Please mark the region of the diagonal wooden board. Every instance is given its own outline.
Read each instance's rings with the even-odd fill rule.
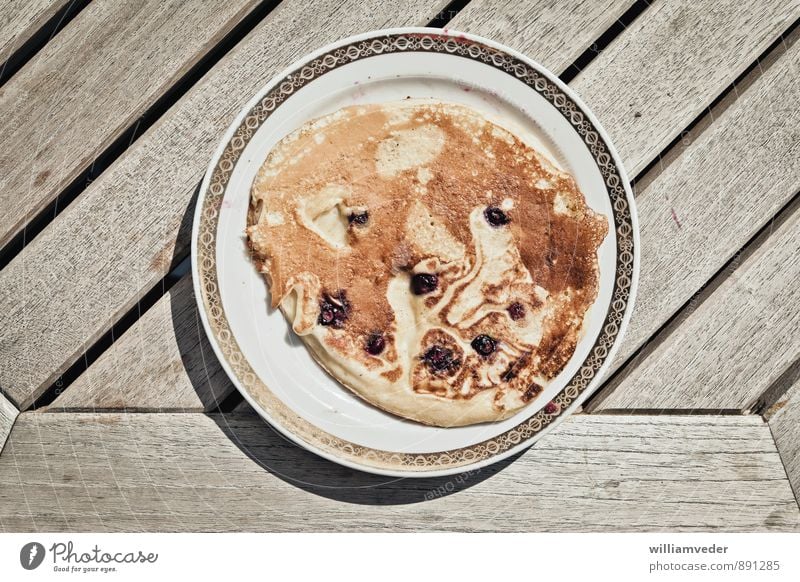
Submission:
[[[654,2],[649,10],[639,17],[570,84],[585,99],[609,134],[632,180],[695,118],[800,16],[800,0],[758,3],[758,8],[743,9],[742,4],[734,0],[718,1],[679,0],[668,2]]]
[[[0,461],[0,522],[8,531],[431,531],[710,531],[800,531],[800,514],[767,425],[758,417],[574,416],[515,460],[458,476],[423,480],[377,477],[345,469],[291,445],[252,415],[207,416],[200,414],[59,414],[25,413],[19,417]]]
[[[2,452],[6,440],[9,435],[14,422],[18,414],[18,410],[16,408],[4,395],[0,393],[0,453]]]
[[[186,275],[150,309],[65,391],[48,407],[49,411],[134,409],[148,411],[197,411],[214,409],[233,390],[233,386],[216,358],[200,322],[193,293],[191,276]]]
[[[729,409],[744,408],[757,399],[792,356],[788,347],[797,344],[796,331],[790,327],[791,316],[780,326],[764,330],[763,324],[774,308],[800,311],[800,302],[791,286],[791,261],[770,281],[754,281],[745,289],[735,283],[745,275],[739,249],[800,191],[800,141],[795,130],[800,122],[800,111],[792,105],[800,96],[793,71],[800,56],[799,31],[793,34],[786,51],[764,62],[751,86],[739,88],[734,101],[711,112],[715,120],[678,154],[664,170],[655,169],[653,178],[637,195],[643,245],[639,294],[631,322],[611,371],[616,370],[689,300],[688,309],[670,328],[686,328],[667,341],[675,348],[677,343],[686,341],[674,365],[683,367],[680,375],[663,375],[661,380],[652,375],[667,372],[655,359],[677,358],[677,351],[642,351],[627,369],[641,365],[650,372],[635,373],[621,386],[618,379],[593,402],[588,410],[619,408]],[[733,288],[726,296],[715,291],[700,307],[694,293],[733,257],[731,265],[716,279],[732,279]],[[743,292],[749,309],[735,314],[724,306],[738,296],[740,305]],[[753,354],[751,350],[770,342],[786,343],[781,349]],[[770,374],[752,376],[755,364],[775,369]],[[700,327],[684,327],[695,321],[699,310],[707,314]],[[734,361],[720,360],[710,346],[726,352]],[[767,302],[756,308],[757,299]],[[688,339],[686,333],[701,334]],[[692,348],[700,351],[690,356]]]
[[[190,278],[186,276],[113,345],[98,361],[57,399],[50,410],[135,408],[149,410],[160,409],[207,410],[216,406],[220,398],[233,389],[217,361],[199,324]],[[627,8],[630,3],[567,2],[551,6],[546,10],[533,10],[526,23],[527,37],[533,40],[521,47],[534,52],[556,70],[561,71],[569,65],[571,53],[564,52],[578,33],[587,45]],[[485,3],[470,3],[452,24],[483,34],[499,34],[496,12],[484,10]],[[493,3],[494,10],[501,8]]]
[[[787,74],[798,48],[793,42],[791,52],[778,51],[764,62],[746,92],[736,92],[733,104],[724,102],[712,112],[710,126],[686,138],[694,140],[683,152],[680,160],[653,169],[644,180],[651,184],[637,194],[644,252],[640,295],[631,328],[616,363],[623,361],[684,302],[795,193],[796,175],[780,171],[797,163],[793,147],[792,126],[778,109],[762,105],[777,102],[793,90],[792,76]],[[184,318],[163,317],[176,311],[157,305],[156,315],[146,316],[94,364],[95,370],[84,375],[57,399],[51,409],[113,408],[112,403],[121,396],[127,406],[151,408],[161,388],[152,383],[157,370],[172,369],[189,356],[165,329],[190,327],[198,316],[189,307],[193,299],[179,295],[190,286],[188,282],[172,290],[160,303],[179,306]],[[202,392],[207,377],[219,378],[220,367],[207,347],[201,351],[205,365],[201,373],[191,365],[173,389],[188,398],[183,407],[206,405],[210,402],[206,397],[198,401],[193,387]],[[702,255],[703,261],[692,261],[687,273],[687,257],[695,256],[698,246],[711,251]],[[144,367],[140,346],[147,346],[153,358],[150,365]],[[670,209],[677,208],[682,217],[682,228],[677,227]],[[202,330],[190,332],[189,338],[201,336],[202,346],[206,346]],[[705,199],[713,197],[717,204],[706,204]],[[725,198],[719,198],[719,189],[725,189]],[[135,358],[136,364],[119,365]],[[726,188],[732,175],[738,179]],[[749,148],[755,155],[742,156]]]
[[[3,172],[0,176],[0,246],[4,245],[91,164],[93,160],[120,135],[257,5],[257,0],[231,0],[211,9],[178,0],[149,0],[121,3],[110,0],[94,0],[3,87],[4,111],[1,122]]]
[[[682,320],[674,322],[658,336],[639,362],[626,368],[609,386],[610,393],[601,404],[604,409],[636,408],[641,409],[748,409],[800,356],[800,290],[796,284],[800,279],[800,199],[787,210],[785,219],[771,226],[775,229],[756,249]]]
[[[447,25],[447,29],[473,33],[502,43],[527,55],[552,71],[561,73],[587,49],[634,4],[634,0],[600,0],[592,1],[574,0],[554,2],[552,0],[525,2],[514,0],[471,0]]]
[[[765,415],[767,419],[796,498],[800,505],[800,374],[796,374],[791,385],[785,393],[779,398],[777,402],[768,409]]]
[[[0,65],[7,62],[10,57],[29,40],[52,18],[65,6],[74,0],[3,0],[0,4]]]

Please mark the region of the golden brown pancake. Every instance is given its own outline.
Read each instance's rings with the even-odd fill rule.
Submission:
[[[255,264],[268,280],[272,306],[280,308],[318,362],[345,386],[381,409],[430,425],[453,426],[504,419],[535,400],[566,365],[576,348],[585,314],[598,295],[598,249],[608,230],[607,220],[590,209],[572,177],[563,172],[519,138],[469,108],[454,104],[412,100],[399,103],[350,107],[310,122],[285,137],[271,151],[253,183],[247,233]]]

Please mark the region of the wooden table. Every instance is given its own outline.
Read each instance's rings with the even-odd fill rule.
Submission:
[[[578,0],[423,0],[207,1],[159,0],[0,0],[0,62],[8,63],[2,74],[0,239],[3,249],[0,282],[0,530],[119,530],[471,530],[800,530],[800,211],[800,29],[800,1]],[[591,107],[611,136],[633,180],[641,226],[642,270],[636,311],[609,378],[585,408],[532,448],[505,463],[451,478],[394,480],[362,474],[322,460],[284,441],[243,404],[216,360],[198,320],[188,268],[189,234],[199,183],[217,141],[244,103],[278,71],[309,50],[348,35],[377,28],[428,24],[463,30],[508,43],[561,75]]]

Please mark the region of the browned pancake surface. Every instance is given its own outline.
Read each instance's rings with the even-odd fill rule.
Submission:
[[[488,122],[464,123],[462,109],[426,103],[409,108],[398,118],[381,106],[350,108],[336,118],[294,133],[277,148],[279,158],[269,159],[254,183],[248,233],[254,257],[270,283],[272,305],[276,307],[301,281],[308,294],[298,310],[315,308],[313,325],[307,317],[301,333],[308,333],[310,325],[325,327],[321,346],[334,357],[352,359],[390,383],[407,382],[409,392],[451,400],[468,400],[484,390],[492,390],[497,419],[541,393],[542,384],[558,375],[574,352],[584,315],[598,294],[597,249],[607,232],[607,220],[589,209],[573,178],[561,172],[513,135]],[[416,309],[435,313],[435,326],[419,332],[405,363],[398,345],[398,319],[388,297],[390,281],[422,272],[436,274],[439,283],[433,293],[409,298]],[[487,241],[507,231],[514,246],[505,256],[519,257],[501,278],[477,286],[469,274],[480,260],[472,219],[487,208],[501,209],[508,223],[481,226]],[[441,147],[432,159],[390,175],[376,170],[376,160],[385,159],[393,136],[407,132],[428,132]],[[469,292],[480,289],[483,314],[475,321],[469,321],[478,310],[453,315],[454,297],[470,285]],[[320,305],[329,300],[341,305],[347,316],[335,326],[323,326],[319,319]],[[332,221],[342,240],[338,245],[308,226],[317,211]],[[434,345],[452,351],[451,364],[439,370],[424,357]],[[489,355],[478,354],[469,344],[480,334],[493,338],[499,347]],[[541,339],[534,345],[519,338],[536,316]],[[425,245],[420,211],[439,241]],[[430,248],[454,249],[460,244],[464,255],[436,256]],[[366,349],[379,336],[386,346],[375,356]],[[342,192],[334,208],[319,192]],[[442,227],[452,240],[446,246],[441,244]],[[319,199],[322,207],[309,209],[309,200]],[[364,224],[351,218],[367,212]]]

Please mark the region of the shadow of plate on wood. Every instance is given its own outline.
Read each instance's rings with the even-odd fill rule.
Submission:
[[[276,430],[266,427],[255,414],[237,412],[210,415],[225,436],[245,453],[249,458],[274,476],[309,493],[342,502],[363,505],[402,505],[426,502],[458,493],[478,484],[502,471],[514,462],[524,451],[519,452],[487,467],[468,469],[457,475],[419,478],[397,477],[368,473],[332,462],[299,446]]]

